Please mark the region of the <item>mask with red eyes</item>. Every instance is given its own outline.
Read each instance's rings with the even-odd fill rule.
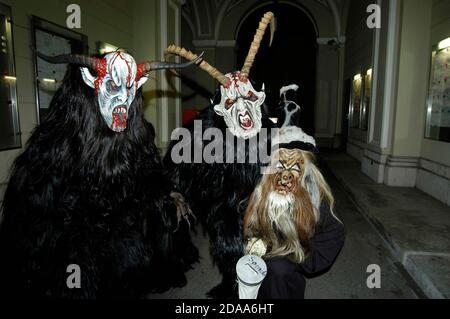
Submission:
[[[137,64],[132,56],[126,53],[118,51],[106,54],[103,58],[98,58],[85,55],[71,54],[65,54],[54,56],[48,56],[39,52],[32,48],[33,52],[42,59],[53,64],[62,64],[67,63],[75,65],[79,65],[83,80],[86,84],[95,90],[97,97],[101,115],[109,128],[116,132],[122,132],[126,129],[129,109],[136,95],[137,90],[147,81],[149,73],[157,70],[178,69],[185,68],[196,63],[202,58],[203,53],[188,62],[182,63],[174,63],[154,61],[147,61]],[[90,72],[94,70],[94,74]]]
[[[221,86],[221,100],[219,104],[214,106],[214,110],[218,115],[223,117],[228,128],[232,134],[240,138],[247,139],[256,136],[259,132],[262,126],[262,115],[261,106],[264,102],[266,96],[264,92],[264,86],[261,92],[256,91],[247,77],[241,75],[241,72],[235,72],[224,75],[229,79],[227,86]]]
[[[114,131],[121,132],[126,129],[129,109],[135,97],[137,89],[143,85],[148,77],[137,77],[138,67],[132,56],[123,52],[108,53],[104,58],[100,60],[97,77],[93,76],[88,68],[81,68],[84,82],[96,90],[101,114],[108,127]]]
[[[220,103],[214,106],[214,110],[219,116],[223,117],[228,128],[233,135],[244,139],[248,139],[254,137],[260,132],[262,125],[262,114],[261,107],[264,102],[266,96],[264,90],[264,85],[260,92],[256,91],[248,78],[266,29],[270,24],[271,32],[270,44],[272,42],[275,29],[275,18],[273,12],[266,12],[262,18],[259,24],[253,40],[241,71],[224,74],[204,60],[197,64],[201,69],[205,71],[220,83],[221,97]],[[198,56],[184,48],[174,45],[170,45],[165,51],[166,60],[172,55],[177,55],[192,61],[198,59]]]
[[[81,72],[84,82],[96,91],[101,114],[108,127],[116,132],[122,132],[126,129],[129,109],[135,98],[137,90],[147,81],[149,72],[157,70],[184,68],[194,64],[197,60],[184,63],[151,62],[147,61],[137,64],[132,56],[123,52],[118,51],[110,53],[99,59],[93,58],[87,58],[92,60],[89,67],[82,67]],[[96,76],[92,75],[90,69],[95,69]]]

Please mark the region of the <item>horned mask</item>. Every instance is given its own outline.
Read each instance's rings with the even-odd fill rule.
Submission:
[[[182,64],[163,62],[145,62],[137,64],[132,56],[124,52],[118,51],[106,54],[103,58],[97,58],[89,56],[68,54],[56,56],[47,56],[41,53],[34,51],[38,56],[49,63],[67,63],[79,65],[83,80],[87,85],[96,91],[100,112],[105,122],[110,129],[116,132],[122,132],[126,129],[129,110],[135,98],[137,90],[147,81],[148,75],[151,71],[167,69],[184,68],[195,63],[196,59]]]
[[[267,12],[262,18],[251,45],[243,67],[241,71],[232,72],[225,75],[205,61],[200,62],[198,66],[220,82],[221,98],[220,103],[214,106],[214,110],[219,116],[223,117],[226,124],[231,133],[240,138],[247,139],[256,136],[259,132],[262,126],[262,114],[261,107],[265,100],[264,84],[261,91],[255,90],[249,79],[249,74],[264,35],[266,29],[269,24],[271,25],[271,36],[270,45],[272,42],[275,29],[275,18],[272,12]],[[166,57],[172,54],[180,56],[192,61],[196,60],[199,57],[186,49],[171,45],[165,51]]]

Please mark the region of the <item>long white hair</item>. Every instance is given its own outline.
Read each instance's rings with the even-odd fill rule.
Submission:
[[[303,173],[293,192],[286,195],[278,194],[273,187],[273,181],[277,173],[265,174],[252,195],[249,203],[244,221],[244,238],[248,239],[253,237],[260,238],[267,244],[268,250],[264,257],[287,256],[295,262],[300,263],[305,259],[308,251],[309,241],[314,234],[316,225],[320,218],[320,209],[323,201],[327,202],[333,214],[334,198],[331,191],[322,174],[316,166],[313,153],[298,150],[304,158]],[[272,167],[277,160],[277,152],[273,155]]]

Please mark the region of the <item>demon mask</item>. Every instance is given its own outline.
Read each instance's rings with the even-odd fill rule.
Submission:
[[[214,106],[214,110],[218,115],[223,117],[226,124],[232,134],[238,137],[246,139],[255,136],[260,130],[262,126],[262,117],[261,106],[264,102],[266,96],[264,92],[264,87],[261,92],[256,91],[248,79],[239,72],[235,72],[225,75],[229,80],[230,85],[221,87],[221,100],[219,104]]]
[[[119,132],[124,131],[127,125],[128,111],[135,97],[137,90],[149,79],[141,74],[137,76],[138,70],[137,65],[132,56],[123,52],[114,52],[106,55],[101,61],[97,72],[97,76],[93,76],[88,68],[82,66],[81,72],[84,82],[96,91],[101,114],[108,127],[114,131]]]
[[[274,148],[272,153],[270,165],[251,197],[249,203],[244,221],[245,236],[249,241],[246,249],[248,253],[264,253],[266,257],[273,256],[290,256],[296,262],[301,262],[305,256],[308,241],[314,233],[315,225],[319,218],[320,207],[322,199],[326,199],[332,202],[332,197],[327,184],[314,162],[314,154],[317,150],[314,138],[304,133],[302,129],[297,127],[286,127],[279,130],[277,135],[273,138]]]
[[[273,183],[273,188],[278,194],[283,195],[287,195],[291,193],[296,189],[303,174],[304,168],[305,160],[301,151],[297,150],[280,149],[275,163]]]
[[[108,127],[115,132],[123,132],[126,128],[129,109],[134,100],[137,90],[147,81],[149,72],[157,70],[168,69],[183,68],[195,63],[196,59],[192,61],[180,64],[164,62],[151,62],[147,61],[143,63],[137,64],[132,56],[126,53],[118,51],[106,54],[103,58],[97,58],[88,56],[67,54],[53,57],[47,56],[35,51],[37,55],[46,61],[52,63],[70,63],[79,65],[84,82],[96,92],[101,115]],[[95,76],[90,72],[95,71]]]
[[[304,246],[314,233],[314,228],[317,218],[317,212],[314,206],[307,184],[316,180],[308,180],[313,176],[309,166],[312,153],[306,153],[298,149],[289,149],[281,148],[272,155],[271,168],[264,176],[251,197],[244,221],[246,236],[249,240],[248,253],[255,253],[254,248],[261,246],[258,250],[264,252],[265,256],[290,256],[297,262],[301,262],[305,256]],[[263,242],[258,245],[254,245],[259,241]]]
[[[265,100],[264,85],[261,92],[256,91],[253,87],[248,77],[258,51],[266,29],[269,24],[271,25],[271,38],[270,43],[272,43],[273,37],[275,30],[275,19],[272,12],[267,12],[263,17],[256,32],[248,54],[241,71],[229,73],[225,75],[203,60],[198,66],[208,73],[214,78],[218,80],[221,85],[221,102],[213,107],[218,115],[223,117],[226,124],[231,133],[237,137],[247,139],[257,135],[262,127],[262,114],[261,107]],[[166,56],[173,54],[181,56],[192,61],[198,58],[196,54],[171,44],[165,51]]]

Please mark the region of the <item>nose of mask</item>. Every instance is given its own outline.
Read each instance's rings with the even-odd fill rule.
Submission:
[[[283,185],[285,185],[289,183],[293,180],[293,174],[288,171],[284,171],[282,174],[282,176],[281,180]]]

